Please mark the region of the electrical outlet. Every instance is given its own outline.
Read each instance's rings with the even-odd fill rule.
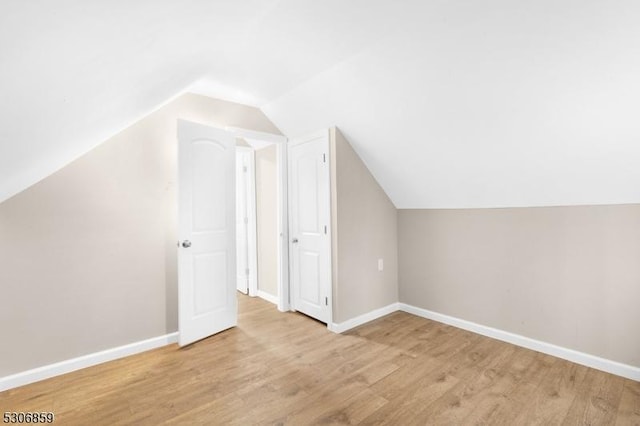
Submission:
[[[383,271],[384,267],[384,264],[383,259],[378,259],[378,269],[379,271]]]

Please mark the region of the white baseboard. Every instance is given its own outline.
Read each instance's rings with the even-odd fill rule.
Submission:
[[[329,330],[337,333],[341,333],[381,317],[399,310],[422,317],[530,349],[633,380],[640,381],[640,367],[632,366],[530,338],[421,308],[402,303],[394,303],[340,323],[330,323]],[[174,343],[178,342],[178,332],[165,335],[86,355],[0,378],[0,392],[95,365],[132,355]],[[277,304],[277,298],[267,293],[258,291],[258,296],[272,303]]]
[[[341,323],[331,323],[328,328],[335,333],[341,333],[389,314],[399,310],[399,303],[393,303],[386,306],[369,312]]]
[[[516,334],[454,317],[431,311],[399,302],[399,309],[412,314],[456,327],[499,340],[547,354],[589,367],[637,381],[640,381],[640,368],[599,357]]]
[[[267,301],[276,305],[278,305],[278,297],[270,294],[261,290],[257,290],[257,296]]]
[[[90,354],[44,366],[0,378],[0,392],[74,371],[106,362],[132,355],[174,343],[178,342],[178,332],[173,333],[148,339]]]

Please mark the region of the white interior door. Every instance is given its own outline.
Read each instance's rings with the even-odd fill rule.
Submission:
[[[248,212],[247,203],[248,187],[247,177],[248,165],[247,152],[239,149],[236,153],[236,251],[237,266],[236,268],[237,290],[245,294],[249,294],[249,281],[248,236]]]
[[[289,185],[290,219],[291,293],[292,308],[326,323],[330,322],[331,278],[330,247],[330,188],[329,145],[328,130],[316,135],[291,141],[289,145]]]
[[[248,147],[237,147],[236,160],[236,218],[237,290],[251,296],[257,295],[257,221],[255,167],[255,153],[253,149]]]
[[[183,346],[229,328],[237,324],[235,229],[235,137],[226,131],[186,121],[178,120],[178,144],[179,238],[178,261],[179,283],[179,344]]]

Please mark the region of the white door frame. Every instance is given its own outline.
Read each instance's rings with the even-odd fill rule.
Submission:
[[[331,332],[335,331],[333,326],[333,275],[332,252],[332,237],[333,233],[332,226],[332,221],[331,190],[332,186],[331,177],[331,169],[332,165],[331,158],[331,136],[328,128],[324,130],[293,139],[289,142],[288,146],[293,146],[311,141],[317,139],[326,138],[327,144],[326,160],[328,171],[329,202],[326,207],[329,211],[326,211],[327,222],[327,235],[329,240],[326,249],[328,273],[329,280],[327,289],[325,289],[327,296],[327,304],[328,314],[327,327]],[[290,245],[291,241],[287,239],[287,243]],[[291,207],[290,202],[287,207]]]
[[[255,170],[255,159],[254,150],[248,147],[237,146],[235,151],[249,152],[249,163],[247,167],[247,178],[248,182],[247,195],[248,227],[247,233],[248,261],[249,276],[248,287],[248,295],[253,297],[257,295],[258,290],[257,283],[257,228],[256,205]]]
[[[278,229],[278,298],[277,309],[283,312],[291,310],[289,283],[289,234],[288,227],[287,158],[287,144],[288,140],[285,136],[255,131],[234,127],[226,127],[225,130],[231,132],[238,138],[251,139],[274,143],[277,150],[277,175],[278,203],[277,207]]]

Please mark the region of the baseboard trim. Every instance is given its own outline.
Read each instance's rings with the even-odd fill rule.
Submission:
[[[278,297],[270,294],[261,290],[257,290],[257,296],[273,304],[278,305]]]
[[[589,367],[640,382],[640,368],[570,349],[487,326],[406,304],[399,302],[399,309],[405,312],[449,325],[499,340],[550,355]]]
[[[399,310],[418,316],[533,350],[633,380],[640,381],[640,368],[530,338],[520,335],[414,306],[403,303],[394,303],[340,323],[330,323],[329,330],[337,333],[341,333]],[[178,342],[178,332],[168,334],[86,355],[18,373],[0,378],[0,392],[117,359],[136,354]],[[277,304],[277,297],[258,290],[258,296],[272,303]]]
[[[0,378],[0,392],[39,381],[110,361],[129,356],[174,343],[178,342],[178,332],[168,334],[148,339],[86,355],[29,370]]]
[[[399,310],[399,303],[393,303],[386,306],[369,312],[341,323],[331,323],[328,328],[331,331],[339,334],[361,325],[379,318]]]

